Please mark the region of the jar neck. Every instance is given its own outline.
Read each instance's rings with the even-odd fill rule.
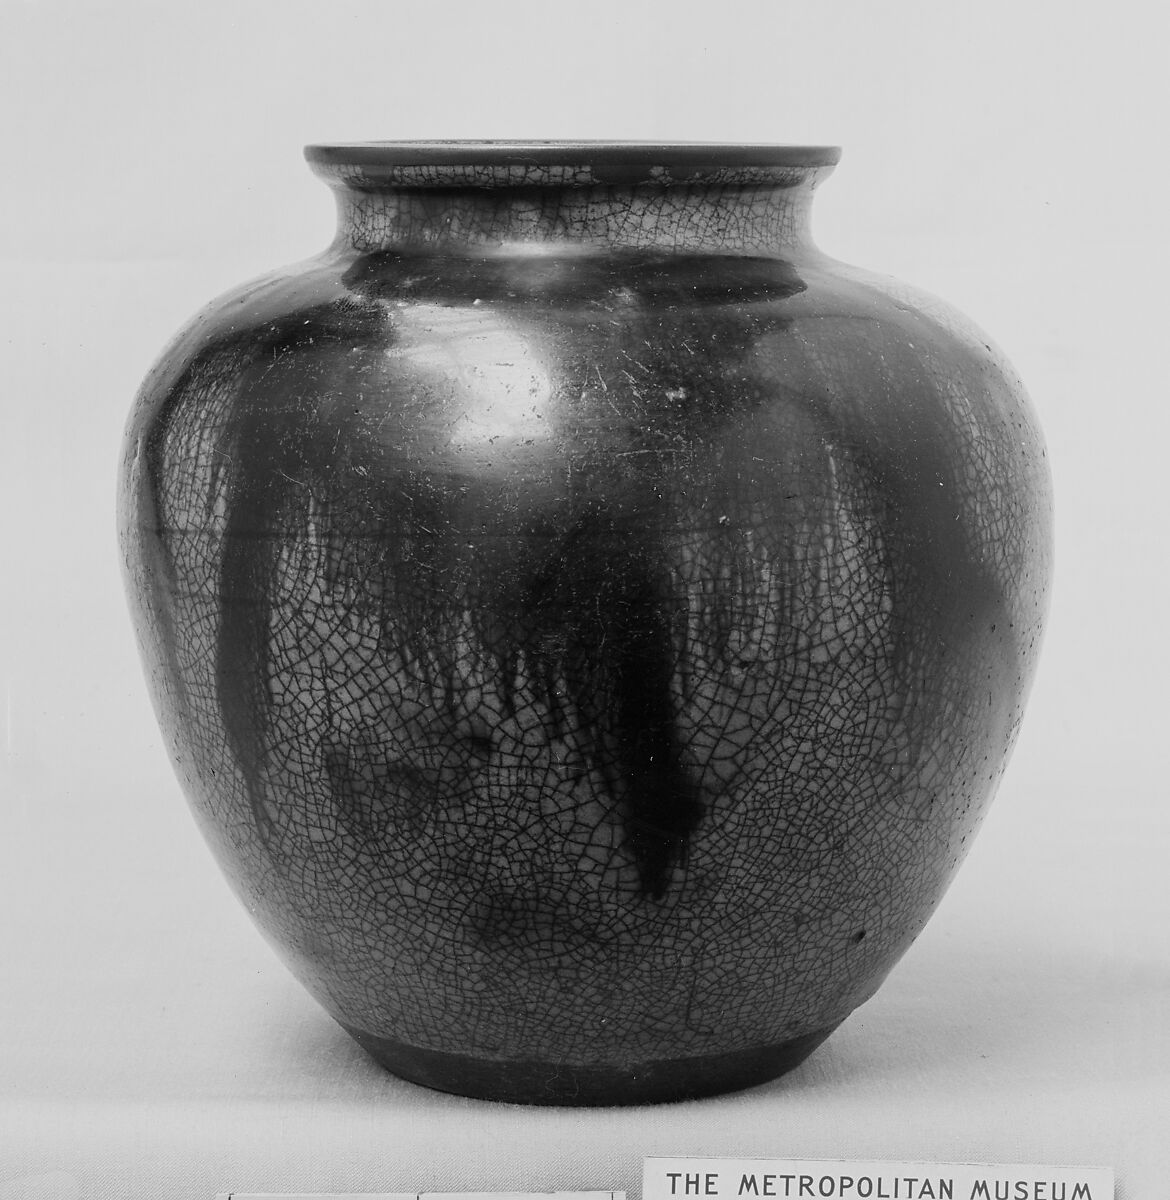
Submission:
[[[836,147],[750,144],[465,141],[340,143],[305,147],[312,170],[336,192],[339,217],[335,251],[353,254],[395,249],[441,249],[444,253],[568,253],[617,248],[720,254],[793,256],[814,250],[808,223],[813,191],[839,159]]]
[[[792,256],[813,251],[810,216],[814,187],[830,168],[807,168],[784,182],[698,182],[694,183],[560,186],[548,183],[481,187],[357,186],[341,181],[333,183],[339,213],[334,251],[365,253],[392,249],[425,248],[457,254],[462,249],[479,252],[543,253],[625,248],[681,252]]]

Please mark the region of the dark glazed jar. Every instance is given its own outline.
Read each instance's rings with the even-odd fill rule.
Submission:
[[[310,147],[308,161],[337,193],[340,229],[328,252],[222,297],[181,334],[146,380],[129,424],[122,501],[122,540],[147,673],[176,767],[202,827],[239,895],[308,989],[369,1052],[396,1074],[445,1091],[534,1103],[617,1104],[698,1096],[760,1082],[795,1066],[876,988],[934,910],[989,802],[1022,716],[1044,614],[1049,562],[1049,488],[1043,444],[1017,377],[978,331],[932,299],[826,258],[809,238],[809,202],[838,155],[827,148],[605,144],[406,143]]]

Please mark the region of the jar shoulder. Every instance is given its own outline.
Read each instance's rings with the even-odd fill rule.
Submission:
[[[212,301],[176,336],[144,383],[130,422],[130,439],[142,436],[181,395],[186,405],[213,406],[222,421],[246,391],[256,403],[286,405],[294,392],[306,405],[314,394],[394,405],[397,421],[432,423],[436,408],[463,403],[470,393],[522,391],[576,413],[589,405],[627,416],[658,406],[674,413],[683,400],[705,415],[758,406],[765,396],[809,399],[820,409],[898,411],[940,399],[1026,426],[1028,439],[1039,444],[1039,430],[1019,377],[991,339],[957,311],[921,290],[826,258],[794,263],[779,259],[654,253],[556,256],[403,254],[385,252],[358,256],[327,255],[268,274]]]
[[[298,311],[329,302],[336,294],[334,283],[335,272],[325,258],[314,258],[277,268],[247,280],[211,299],[177,330],[159,353],[140,386],[130,423],[140,420],[152,400],[172,389],[192,363],[201,356],[223,345],[254,338],[266,324],[287,319]]]
[[[920,341],[915,348],[963,356],[974,355],[990,370],[995,369],[1020,393],[1026,392],[1017,371],[990,334],[974,320],[954,305],[930,291],[892,276],[872,271],[837,260],[827,259],[806,268],[806,275],[813,281],[818,307],[828,311],[835,303],[843,305],[844,314],[860,320],[871,320],[883,326],[893,334],[919,332]]]

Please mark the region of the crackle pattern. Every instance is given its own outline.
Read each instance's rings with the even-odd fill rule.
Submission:
[[[512,251],[552,243],[563,251],[601,246],[629,248],[666,247],[676,252],[714,250],[720,253],[769,254],[777,245],[800,249],[807,241],[808,216],[815,187],[832,171],[832,167],[732,167],[683,172],[658,165],[636,172],[647,177],[636,187],[608,181],[596,167],[540,165],[401,166],[364,170],[360,167],[314,163],[314,171],[335,188],[339,212],[337,250],[367,252],[408,245],[455,249],[507,247]]]
[[[401,197],[383,197],[380,220],[344,234],[375,251],[334,255],[228,296],[181,337],[143,387],[128,438],[123,533],[147,666],[181,778],[231,878],[304,982],[351,1029],[467,1057],[607,1066],[779,1045],[830,1028],[873,991],[936,905],[990,798],[1020,719],[1046,603],[1048,490],[1042,445],[1019,387],[995,352],[935,310],[894,299],[883,284],[804,254],[798,201],[772,254],[755,258],[664,253],[661,242],[688,239],[643,208],[619,250],[539,255],[429,255],[397,236]],[[451,204],[447,229],[465,232],[486,210],[475,196]],[[493,221],[527,229],[526,199],[509,213],[496,198]]]
[[[497,194],[489,192],[469,198],[453,215],[443,193],[405,190],[389,196],[368,192],[344,193],[341,202],[347,246],[363,252],[381,248],[391,239],[412,244],[486,246],[570,242],[579,246],[594,244],[635,248],[668,245],[680,250],[722,249],[744,253],[760,253],[781,242],[793,240],[802,228],[811,193],[803,189],[793,196],[772,187],[748,188],[731,186],[684,186],[638,189],[634,203],[610,188],[535,189],[502,205]]]

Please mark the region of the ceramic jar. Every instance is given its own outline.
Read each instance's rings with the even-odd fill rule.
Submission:
[[[565,143],[411,143],[310,146],[306,157],[338,198],[338,235],[325,254],[240,287],[193,319],[147,378],[128,424],[121,536],[147,676],[183,788],[231,883],[298,977],[351,1034],[394,1073],[441,1090],[530,1103],[629,1103],[697,1096],[761,1082],[796,1065],[876,988],[935,908],[990,800],[1021,718],[1044,616],[1049,563],[1049,486],[1042,440],[1018,378],[981,333],[932,298],[826,257],[809,236],[809,205],[838,157],[830,148]]]

